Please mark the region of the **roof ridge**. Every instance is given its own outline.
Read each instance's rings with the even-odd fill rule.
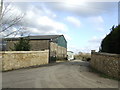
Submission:
[[[57,34],[55,35],[29,35],[32,36],[62,36]]]
[[[41,39],[42,40],[47,39],[48,40],[57,38],[61,36],[64,36],[62,35],[36,35],[34,36],[24,36],[23,38],[29,37],[29,39]],[[17,38],[7,38],[10,39],[19,39],[21,37]]]

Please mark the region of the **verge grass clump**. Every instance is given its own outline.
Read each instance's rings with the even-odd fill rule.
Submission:
[[[120,81],[120,79],[110,76],[102,72],[101,72],[94,68],[90,66],[89,67],[89,71],[97,74],[101,77],[111,79],[115,80]]]

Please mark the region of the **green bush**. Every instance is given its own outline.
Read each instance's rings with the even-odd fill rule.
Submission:
[[[21,37],[17,43],[14,43],[14,48],[11,50],[16,51],[30,51],[30,49],[29,38],[28,37],[26,38]]]

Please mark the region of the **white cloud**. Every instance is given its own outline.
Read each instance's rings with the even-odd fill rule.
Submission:
[[[38,9],[38,8],[34,6],[34,7],[28,9],[28,10],[25,17],[25,21],[26,25],[24,26],[29,27],[30,30],[28,30],[32,33],[37,34],[57,34],[67,32],[67,26],[65,24],[55,20],[53,19],[58,16],[55,15],[57,14],[52,13],[49,9],[42,7],[42,9]],[[45,11],[42,11],[43,10]]]
[[[45,7],[43,7],[43,9],[44,13],[54,18],[56,18],[57,17],[55,13],[54,13],[50,10]]]
[[[98,31],[103,31],[103,29],[101,26],[104,22],[104,20],[102,16],[99,16],[104,13],[109,14],[109,12],[115,11],[112,5],[114,4],[110,3],[85,3],[81,5],[79,4],[81,3],[74,3],[74,6],[71,2],[72,5],[68,5],[67,7],[64,3],[44,3],[35,3],[34,1],[34,4],[30,3],[21,3],[15,4],[15,7],[16,11],[14,11],[14,14],[21,12],[25,13],[25,16],[23,20],[24,24],[22,23],[24,27],[26,27],[28,31],[32,34],[36,35],[39,34],[39,35],[44,34],[64,34],[67,41],[71,41],[73,39],[68,35],[66,34],[67,30],[67,26],[63,23],[55,20],[57,20],[56,16],[57,17],[61,16],[59,15],[57,15],[58,12],[62,14],[62,15],[66,15],[66,13],[73,16],[69,16],[65,19],[74,25],[78,27],[82,26],[81,25],[81,22],[75,17],[73,17],[74,15],[78,16],[89,17],[90,23],[92,22],[92,23]],[[88,41],[88,45],[84,46],[83,48],[76,46],[68,46],[68,49],[72,50],[76,52],[82,51],[85,52],[89,52],[93,49],[94,49],[98,50],[101,37],[94,37],[89,40]],[[13,30],[15,30],[14,27]],[[97,28],[96,26],[97,24]],[[17,28],[16,26],[15,28]],[[13,14],[13,11],[12,12]]]
[[[68,30],[66,25],[63,23],[55,20],[55,18],[58,16],[50,10],[46,8],[45,8],[42,6],[41,5],[39,9],[37,6],[34,6],[30,4],[25,7],[23,3],[21,5],[21,3],[19,4],[12,4],[15,9],[15,10],[14,14],[13,11],[10,11],[8,14],[10,13],[11,15],[13,12],[13,17],[16,11],[17,13],[17,11],[25,13],[25,15],[21,22],[18,23],[17,26],[22,25],[22,27],[25,27],[30,34],[38,35],[38,34],[42,35],[43,34],[59,34],[67,32],[67,30]],[[7,14],[6,18],[9,18],[11,17],[8,15]],[[13,29],[18,27],[14,26]],[[23,5],[25,8],[25,9],[22,7]],[[10,21],[9,19],[7,20]]]
[[[81,26],[81,22],[79,21],[80,20],[72,16],[69,16],[65,18],[67,21],[76,26],[79,27]]]
[[[103,24],[104,22],[103,18],[101,17],[103,16],[93,16],[95,17],[91,17],[89,18],[90,22],[93,22],[95,24]]]
[[[95,36],[93,37],[89,40],[87,41],[90,43],[94,43],[96,44],[100,43],[103,38],[104,37],[99,37]]]
[[[87,19],[89,23],[90,26],[91,24],[91,28],[92,26],[95,31],[104,32],[105,31],[104,26],[105,25],[104,20],[102,16],[93,16],[95,17],[90,17]]]
[[[45,3],[46,7],[47,7],[54,11],[65,12],[80,16],[85,17],[93,16],[97,16],[103,14],[109,14],[107,15],[114,13],[112,12],[116,11],[117,8],[115,7],[117,4],[118,3],[108,2],[85,2],[82,0],[83,1],[79,0],[72,0],[72,2],[70,2],[71,0],[70,1],[68,0],[62,3],[57,2],[53,3]]]
[[[67,28],[65,24],[61,23],[49,18],[50,17],[44,16],[40,16],[42,17],[39,17],[36,23],[38,23],[38,25],[40,25],[44,27],[49,27],[51,30],[55,30],[59,32],[60,31],[66,32],[67,30]],[[46,29],[47,29],[48,28],[46,28]]]

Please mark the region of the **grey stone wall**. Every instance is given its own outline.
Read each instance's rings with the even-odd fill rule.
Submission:
[[[50,63],[49,62],[49,51],[47,50],[43,51],[10,51],[0,52],[0,55],[3,55],[1,56],[2,58],[1,62],[2,60],[2,71],[12,70],[16,69],[23,68],[27,67],[41,65]]]
[[[104,53],[92,52],[91,55],[91,59],[90,64],[91,66],[99,71],[104,73],[108,75],[113,77],[118,78],[120,79],[120,54],[114,54]]]

